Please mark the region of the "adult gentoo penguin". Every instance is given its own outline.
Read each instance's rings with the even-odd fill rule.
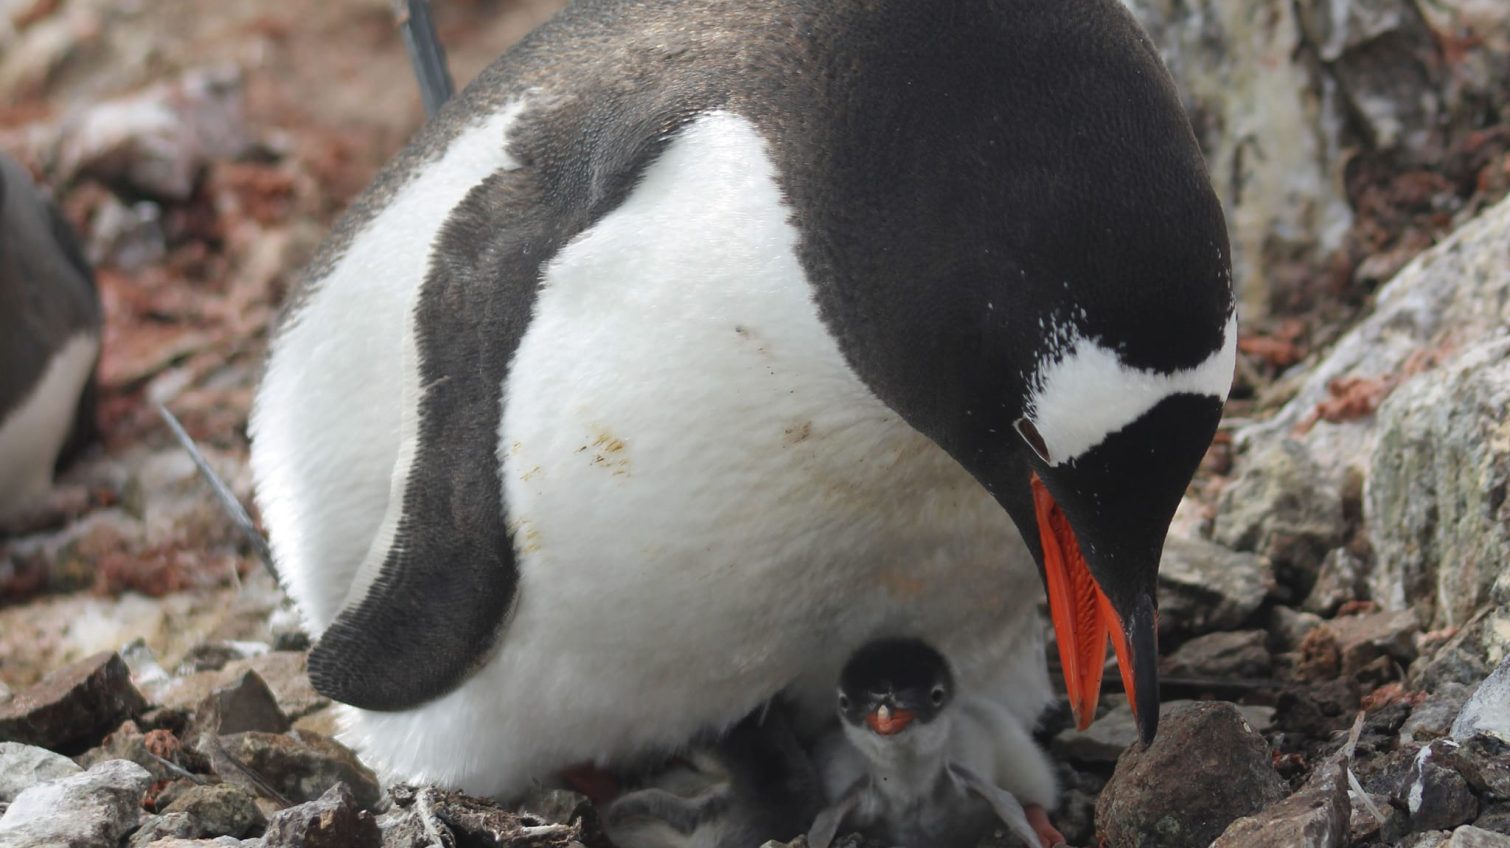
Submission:
[[[0,524],[26,523],[47,510],[55,466],[93,436],[94,372],[99,352],[102,312],[93,277],[71,230],[52,203],[42,196],[21,165],[0,153]]]
[[[575,763],[622,764],[735,722],[782,689],[810,716],[831,716],[832,684],[850,653],[879,634],[912,633],[950,657],[961,690],[980,688],[1008,668],[1023,676],[1012,709],[1029,715],[1050,699],[1034,621],[1040,577],[1049,588],[1073,702],[1083,721],[1092,716],[1109,631],[1147,738],[1157,726],[1154,581],[1166,526],[1214,431],[1232,374],[1236,337],[1224,221],[1173,87],[1149,42],[1117,0],[663,0],[579,0],[480,75],[377,179],[317,256],[277,335],[251,420],[256,489],[279,569],[317,639],[309,670],[319,690],[356,708],[345,738],[387,773],[507,797]]]

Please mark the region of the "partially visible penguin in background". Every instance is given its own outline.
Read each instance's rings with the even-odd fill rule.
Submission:
[[[79,452],[94,436],[95,371],[100,349],[102,310],[93,275],[68,224],[19,164],[0,153],[0,533],[31,523],[48,512],[54,472]]]

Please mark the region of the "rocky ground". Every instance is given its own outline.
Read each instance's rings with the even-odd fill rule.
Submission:
[[[1160,575],[1165,718],[1156,744],[1142,751],[1123,696],[1108,694],[1095,725],[1077,733],[1063,708],[1046,717],[1040,738],[1060,763],[1066,798],[1055,818],[1075,846],[1510,846],[1510,422],[1510,8],[1497,0],[1132,0],[1179,80],[1228,211],[1245,313],[1238,384],[1222,432],[1177,519]],[[383,1],[203,4],[175,0],[0,0],[0,144],[53,186],[98,267],[108,322],[102,366],[101,445],[60,481],[57,519],[0,541],[0,845],[606,846],[591,806],[569,793],[547,793],[512,811],[432,787],[383,787],[333,736],[337,710],[306,681],[303,638],[282,596],[151,410],[155,400],[174,409],[238,496],[249,502],[244,423],[269,325],[295,270],[337,213],[421,120],[417,93]],[[439,2],[440,30],[460,82],[556,7],[557,2]]]

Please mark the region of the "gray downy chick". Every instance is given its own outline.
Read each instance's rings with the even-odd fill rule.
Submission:
[[[99,352],[102,312],[93,276],[67,223],[16,162],[0,154],[0,527],[29,522],[46,510],[55,470],[94,437],[94,374]]]
[[[603,821],[609,836],[622,848],[754,848],[768,841],[795,839],[822,809],[824,799],[817,771],[792,729],[784,706],[777,704],[746,717],[712,746],[689,753],[683,762],[656,776],[647,787],[626,793],[607,806]]]
[[[858,651],[842,670],[837,701],[841,729],[821,742],[817,756],[831,802],[808,831],[809,848],[828,848],[842,827],[902,848],[972,848],[1001,823],[1027,846],[1049,848],[1064,841],[1049,822],[1044,807],[1052,803],[1054,790],[1044,757],[1025,729],[979,718],[990,706],[960,694],[947,660],[932,647],[916,638],[873,641]],[[1012,785],[1028,801],[1027,808],[1001,783]]]

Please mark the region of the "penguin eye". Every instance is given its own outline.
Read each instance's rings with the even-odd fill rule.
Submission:
[[[945,699],[946,693],[944,687],[940,685],[935,685],[930,693],[930,698],[933,705],[937,707],[942,705]]]
[[[1031,420],[1025,416],[1018,419],[1014,424],[1014,428],[1023,439],[1045,463],[1053,464],[1045,441]]]
[[[850,699],[841,691],[838,696],[838,706],[840,710],[847,711],[850,706]]]

